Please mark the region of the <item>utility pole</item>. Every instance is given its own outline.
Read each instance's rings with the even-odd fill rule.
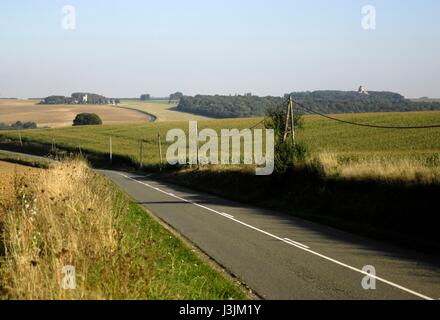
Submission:
[[[19,132],[19,139],[21,147],[23,147],[23,143],[22,139],[21,130],[17,131]]]
[[[287,109],[286,122],[283,142],[286,142],[290,133],[292,140],[292,141],[295,145],[295,132],[294,105],[293,100],[291,96],[289,96]]]
[[[110,135],[109,142],[109,151],[110,163],[112,163],[113,159],[113,151],[112,138]]]
[[[143,167],[143,157],[144,159],[143,152],[143,140],[141,140],[140,143],[140,169],[144,168]]]
[[[196,122],[196,138],[197,136],[196,145],[196,149],[197,165],[197,169],[201,168],[200,167],[199,156],[199,135],[198,122]]]
[[[162,135],[158,134],[158,144],[159,148],[160,164],[160,170],[162,171],[163,162],[162,147],[161,140],[161,136]]]

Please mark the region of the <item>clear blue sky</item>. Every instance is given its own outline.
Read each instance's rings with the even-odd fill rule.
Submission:
[[[121,97],[138,96],[145,91],[157,97],[179,90],[186,94],[209,93],[229,94],[250,92],[261,95],[279,95],[292,91],[327,89],[352,90],[363,84],[371,90],[397,91],[408,97],[440,97],[440,0],[303,0],[173,0],[91,0],[1,0],[0,5],[0,96],[39,97],[51,94],[69,94],[74,91],[86,91]],[[361,7],[368,4],[374,5],[377,10],[377,30],[367,32],[361,28]],[[77,12],[77,29],[73,31],[62,30],[63,5],[74,5]]]

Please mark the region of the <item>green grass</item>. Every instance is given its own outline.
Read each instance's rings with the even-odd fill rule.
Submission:
[[[145,211],[136,204],[130,201],[128,212],[124,219],[122,228],[125,234],[124,245],[132,257],[142,260],[145,255],[150,258],[148,262],[153,270],[149,280],[148,290],[141,299],[164,300],[226,300],[231,299],[238,300],[247,298],[239,286],[226,278],[203,261],[177,238],[152,219]]]
[[[48,160],[40,159],[42,160],[31,157],[28,157],[24,155],[18,155],[12,154],[5,152],[0,151],[0,161],[2,161],[20,164],[38,168],[47,168],[50,166],[50,162]]]

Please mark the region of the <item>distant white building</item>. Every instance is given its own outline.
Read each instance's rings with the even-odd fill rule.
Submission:
[[[87,104],[88,102],[88,96],[86,93],[84,96],[83,94],[82,101],[83,103]]]
[[[369,95],[369,93],[366,87],[361,85],[358,90],[358,93],[364,95]]]

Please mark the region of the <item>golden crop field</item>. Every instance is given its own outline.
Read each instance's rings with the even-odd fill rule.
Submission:
[[[210,119],[209,118],[188,113],[180,112],[174,109],[178,106],[174,103],[169,104],[168,101],[134,101],[126,100],[122,102],[121,106],[127,107],[133,109],[139,110],[153,115],[157,118],[156,122],[182,121],[186,121],[193,120],[197,121]]]
[[[38,105],[38,101],[32,100],[0,100],[0,123],[10,124],[17,121],[26,122],[35,122],[40,128],[48,127],[55,128],[72,126],[72,123],[76,115],[80,113],[95,113],[99,115],[105,125],[109,125],[135,123],[139,124],[149,122],[148,116],[139,112],[129,110],[108,105]]]

